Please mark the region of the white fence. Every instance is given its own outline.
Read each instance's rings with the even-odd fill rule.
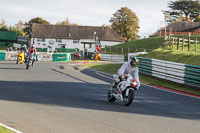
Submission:
[[[118,62],[124,62],[124,55],[117,55],[105,54],[101,54],[101,60],[107,61]]]
[[[200,88],[200,66],[195,65],[191,65],[179,63],[173,62],[165,61],[154,59],[149,58],[139,57],[139,69],[140,73],[146,74],[151,76],[156,77],[167,80],[182,84],[183,84]]]

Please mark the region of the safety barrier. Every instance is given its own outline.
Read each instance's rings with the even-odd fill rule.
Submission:
[[[0,60],[5,60],[5,52],[0,52]]]
[[[200,66],[195,65],[191,65],[179,63],[166,61],[159,60],[155,59],[141,57],[137,57],[139,58],[139,67],[140,73],[141,73],[155,77],[156,77],[167,80],[182,84],[183,84],[195,87],[200,88]]]
[[[54,63],[56,61],[70,61],[71,59],[71,54],[69,53],[64,53],[56,54],[58,53],[54,54],[53,55],[53,59]]]
[[[17,54],[19,53],[15,52],[6,52],[5,55],[5,60],[11,61],[15,60],[16,62],[17,58]]]
[[[55,53],[51,54],[53,53],[46,53],[38,52],[36,56],[36,61],[45,61],[43,62],[52,61],[70,61],[71,59],[71,54],[69,53],[58,53],[60,54]],[[0,52],[0,60],[15,61],[17,60],[17,54],[19,53],[15,52]]]
[[[48,53],[40,53],[38,54],[37,55],[38,62],[39,61],[49,62],[53,60],[52,58],[52,54]]]
[[[124,55],[119,55],[105,54],[101,54],[101,60],[109,61],[118,62],[124,62]]]

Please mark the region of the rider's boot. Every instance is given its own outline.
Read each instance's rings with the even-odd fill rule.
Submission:
[[[118,83],[115,81],[114,81],[113,85],[112,85],[110,90],[113,91],[117,90],[116,89],[116,87]]]

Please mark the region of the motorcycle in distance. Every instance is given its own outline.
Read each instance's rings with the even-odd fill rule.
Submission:
[[[76,53],[72,54],[72,60],[79,60],[81,57],[80,53]]]
[[[101,60],[101,56],[99,52],[98,52],[95,54],[96,53],[92,54],[91,59],[94,60]]]
[[[33,66],[35,59],[31,59],[33,58],[31,57],[35,55],[30,56],[32,55],[29,53],[28,52],[25,60],[26,67],[27,71],[31,65],[33,68]]]
[[[23,52],[24,51],[19,51],[17,55],[17,57],[16,64],[20,63],[21,65],[24,60],[24,56],[25,56]]]
[[[109,90],[107,96],[109,102],[114,102],[116,100],[121,100],[125,106],[129,106],[132,102],[134,99],[135,91],[138,89],[139,83],[135,78],[130,75],[125,75],[127,76],[122,76],[122,81],[120,81],[117,85],[113,85],[116,83],[114,82],[112,86]],[[115,75],[117,74],[113,75],[114,79],[116,79],[117,75]]]

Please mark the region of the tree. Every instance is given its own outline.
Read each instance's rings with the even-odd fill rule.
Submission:
[[[199,20],[197,19],[200,14],[200,4],[199,0],[193,1],[195,0],[178,0],[174,1],[170,1],[168,4],[168,6],[170,9],[169,11],[165,11],[165,13],[169,13],[170,15],[170,20],[172,21],[178,19],[181,21],[195,21]]]
[[[78,26],[78,24],[72,23],[70,23],[68,17],[66,20],[61,22],[57,22],[56,25],[69,25]]]
[[[26,35],[28,35],[29,39],[31,37],[32,31],[32,27],[33,23],[44,24],[51,24],[49,22],[39,17],[37,17],[32,19],[28,22],[29,23],[25,22],[25,28],[23,29]]]
[[[25,35],[25,34],[22,29],[20,29],[16,27],[11,27],[10,26],[9,31],[13,31],[17,33],[17,36],[22,37],[26,36]]]
[[[23,28],[24,24],[22,20],[18,20],[20,21],[16,24],[16,28],[21,29]]]
[[[110,22],[112,23],[111,26],[118,34],[121,38],[126,38],[126,40],[137,40],[138,38],[139,27],[138,22],[139,21],[137,16],[136,15],[136,14],[126,7],[122,7],[122,8],[117,11],[117,12],[113,14],[113,17],[111,17]]]
[[[195,20],[195,22],[200,22],[200,14]]]
[[[2,19],[0,23],[0,31],[8,31],[8,29],[6,23],[4,19]]]

